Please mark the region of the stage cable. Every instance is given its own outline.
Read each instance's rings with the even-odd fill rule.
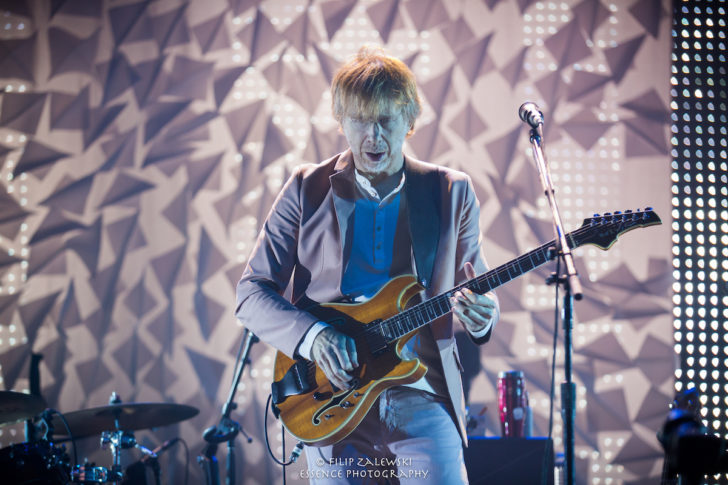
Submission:
[[[183,439],[181,438],[180,437],[179,442],[181,442],[185,449],[185,474],[184,485],[188,485],[189,475],[190,452],[189,449],[187,442]]]
[[[269,394],[266,404],[264,422],[264,436],[267,450],[272,459],[279,465],[282,467],[283,477],[283,485],[287,484],[286,483],[285,467],[290,465],[296,462],[302,451],[304,445],[302,441],[298,441],[292,452],[289,461],[285,462],[281,461],[274,455],[270,446],[268,435],[268,416],[270,409],[270,405],[272,398],[272,394]],[[285,458],[285,428],[281,424],[282,442],[282,449],[283,455]]]

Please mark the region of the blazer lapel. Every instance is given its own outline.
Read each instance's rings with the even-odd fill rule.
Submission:
[[[405,192],[407,199],[411,241],[419,283],[426,288],[430,288],[436,253],[438,248],[440,228],[440,197],[439,178],[436,170],[426,169],[416,162],[405,157]]]
[[[344,257],[343,253],[344,249],[350,241],[347,241],[351,236],[348,226],[355,207],[355,203],[356,199],[354,183],[353,162],[350,150],[348,150],[342,154],[335,167],[335,171],[329,178],[331,186],[333,197],[332,197],[339,230],[340,249],[340,261],[344,262]],[[341,273],[339,281],[343,278],[344,268],[342,263]]]

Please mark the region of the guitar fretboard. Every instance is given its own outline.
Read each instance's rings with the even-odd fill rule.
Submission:
[[[555,240],[550,242],[511,261],[453,288],[447,292],[436,296],[412,307],[390,318],[379,322],[380,332],[388,342],[393,342],[406,334],[432,322],[451,311],[450,297],[463,288],[467,288],[476,293],[482,294],[492,290],[544,264],[549,260],[549,249],[554,247]],[[569,240],[570,248],[575,241]]]
[[[479,295],[495,289],[516,278],[544,264],[552,258],[552,250],[555,246],[555,239],[513,260],[468,281],[444,293],[416,305],[383,321],[374,322],[366,327],[365,332],[373,332],[369,335],[376,335],[390,343],[415,330],[430,323],[451,311],[450,297],[462,288],[468,288]],[[616,240],[619,235],[634,228],[660,224],[660,218],[648,207],[645,211],[632,211],[609,213],[585,220],[583,226],[565,235],[570,248],[576,248],[584,244],[594,244],[603,249],[608,249]]]

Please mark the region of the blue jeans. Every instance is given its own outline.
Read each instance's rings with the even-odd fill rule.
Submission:
[[[426,392],[406,387],[395,387],[384,392],[357,428],[341,442],[324,447],[305,447],[308,469],[301,471],[301,478],[308,478],[313,485],[355,484],[444,484],[461,485],[468,484],[461,438],[443,399]]]

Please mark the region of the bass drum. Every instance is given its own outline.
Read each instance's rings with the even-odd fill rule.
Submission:
[[[64,485],[71,483],[68,473],[68,458],[66,454],[46,441],[41,441],[33,443],[21,443],[0,449],[0,482],[17,485]]]

